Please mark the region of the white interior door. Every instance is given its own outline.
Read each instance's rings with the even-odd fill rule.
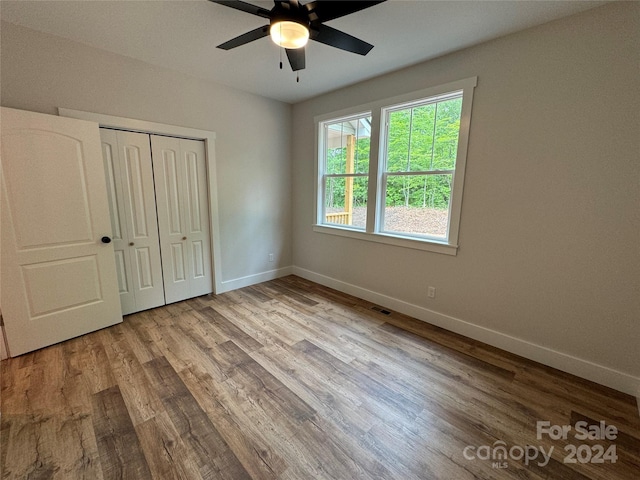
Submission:
[[[0,296],[10,356],[15,356],[121,322],[121,315],[112,243],[102,243],[111,236],[105,179],[97,124],[90,122],[10,109],[1,108],[2,163],[1,188],[2,192],[1,275],[2,288]]]
[[[151,153],[149,135],[138,133],[111,130],[102,128],[100,131],[110,205],[112,229],[114,236],[115,261],[117,270],[122,313],[127,314],[159,306],[165,304],[156,209]]]
[[[170,303],[212,292],[212,279],[208,197],[204,141],[198,141],[151,135],[152,152],[155,182],[160,241],[166,302]]]

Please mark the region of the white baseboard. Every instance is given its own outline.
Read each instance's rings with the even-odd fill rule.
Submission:
[[[561,352],[539,345],[447,315],[443,314],[376,292],[298,267],[293,266],[292,273],[306,279],[391,309],[445,329],[465,336],[543,364],[637,397],[640,405],[640,378]]]
[[[289,266],[260,273],[221,282],[215,293],[218,294],[253,285],[271,280],[292,274],[293,267]]]

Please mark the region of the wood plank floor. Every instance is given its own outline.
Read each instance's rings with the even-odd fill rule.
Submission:
[[[3,479],[297,479],[597,479],[640,479],[640,420],[634,398],[392,312],[387,316],[369,303],[292,276],[216,296],[211,295],[128,316],[122,324],[2,362],[0,460]],[[548,421],[552,425],[598,425],[602,420],[620,431],[614,440],[576,440],[574,428],[565,439],[537,438],[536,421]],[[509,451],[507,457],[485,458],[501,445]],[[617,459],[599,455],[614,445]],[[518,457],[528,445],[532,460]],[[582,446],[572,458],[569,445]],[[552,453],[545,463],[540,448]]]

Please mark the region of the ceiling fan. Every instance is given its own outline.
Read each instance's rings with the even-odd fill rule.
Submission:
[[[309,39],[340,49],[365,56],[373,47],[371,44],[324,24],[325,22],[357,12],[383,2],[386,0],[371,1],[363,0],[352,1],[318,0],[303,4],[296,0],[274,0],[274,7],[270,10],[242,1],[208,0],[216,3],[268,19],[270,24],[253,30],[221,44],[217,48],[229,50],[270,35],[274,42],[285,49],[290,64],[293,71],[298,71],[305,68],[305,51],[304,47]]]

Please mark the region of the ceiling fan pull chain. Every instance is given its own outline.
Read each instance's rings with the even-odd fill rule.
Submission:
[[[297,73],[297,79],[296,80],[298,84],[300,80],[299,76],[299,73]]]
[[[280,68],[282,71],[283,67],[282,56],[282,52],[284,47],[282,47],[279,49],[280,53]],[[282,36],[282,26],[281,22],[279,26],[280,30],[280,36]]]

